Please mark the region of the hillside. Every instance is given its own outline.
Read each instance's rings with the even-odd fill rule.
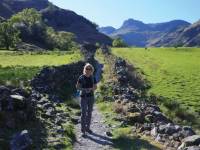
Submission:
[[[5,18],[7,19],[11,17],[14,14],[21,11],[26,8],[34,8],[42,13],[42,17],[46,24],[54,28],[55,30],[60,31],[64,31],[71,32],[75,34],[77,39],[76,39],[79,43],[83,43],[84,41],[94,43],[99,43],[110,44],[111,42],[110,38],[106,36],[103,34],[99,33],[94,24],[82,16],[78,15],[74,12],[69,10],[62,9],[54,5],[46,0],[15,0],[11,1],[7,0],[0,0],[0,16]]]
[[[102,28],[98,29],[100,30],[99,31],[113,38],[117,37],[121,37],[128,45],[133,46],[138,46],[142,47],[150,45],[154,45],[152,44],[160,40],[160,38],[169,33],[173,33],[179,29],[188,27],[191,24],[187,22],[182,20],[175,20],[167,22],[162,23],[146,24],[141,21],[136,20],[132,19],[127,19],[129,20],[124,21],[123,25],[118,29],[117,29],[109,34],[108,32],[102,32]],[[103,28],[104,30],[106,27]]]
[[[178,29],[174,32],[170,32],[165,35],[164,36],[153,43],[152,42],[152,46],[171,46],[175,45],[188,46],[200,46],[200,21],[197,22],[191,25],[186,28],[182,28]]]

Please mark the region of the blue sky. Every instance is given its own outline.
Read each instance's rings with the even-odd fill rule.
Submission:
[[[85,17],[91,21],[96,23],[100,26],[106,26],[110,25],[117,28],[121,26],[124,20],[131,18],[142,21],[145,23],[155,23],[164,22],[176,19],[181,19],[193,23],[200,19],[200,0],[50,0],[54,4],[62,8],[71,10],[76,12],[76,13]]]

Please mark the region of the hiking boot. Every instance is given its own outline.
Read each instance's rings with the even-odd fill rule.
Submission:
[[[86,137],[86,133],[85,130],[83,130],[81,129],[82,134],[81,135],[82,137]]]
[[[91,129],[87,129],[86,132],[88,132],[90,134],[94,133],[93,132]]]
[[[84,139],[86,137],[86,133],[84,132],[83,131],[81,135]]]

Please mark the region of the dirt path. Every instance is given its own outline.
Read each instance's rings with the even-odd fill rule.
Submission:
[[[81,127],[80,122],[75,126],[76,132],[76,136],[77,142],[75,142],[73,150],[109,150],[107,149],[111,150],[113,149],[112,146],[113,144],[111,138],[106,135],[106,132],[109,131],[109,127],[104,124],[103,122],[103,118],[99,112],[96,106],[94,106],[92,115],[91,130],[94,132],[91,134],[87,133],[87,135],[85,138],[81,136]]]

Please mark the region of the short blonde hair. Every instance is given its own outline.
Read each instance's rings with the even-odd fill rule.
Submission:
[[[94,67],[89,63],[86,63],[86,65],[85,65],[83,70],[83,74],[86,74],[86,68],[89,68],[90,67],[93,75],[94,71]]]

